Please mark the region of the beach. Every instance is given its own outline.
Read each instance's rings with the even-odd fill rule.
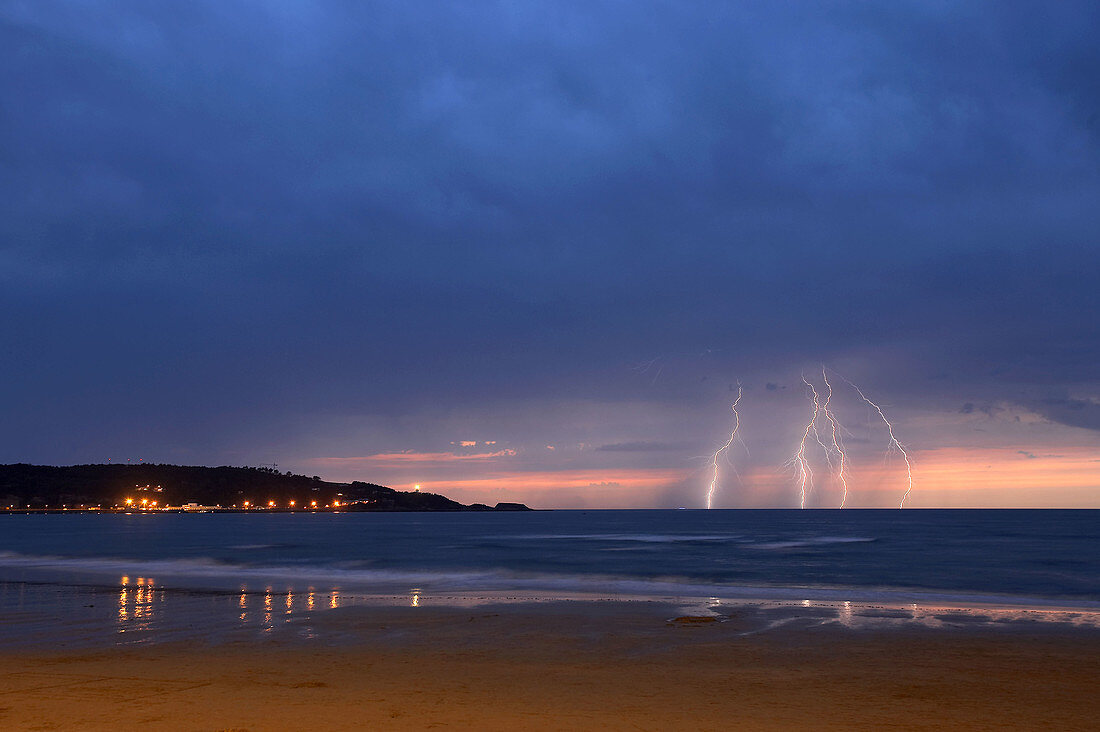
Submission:
[[[318,613],[311,623],[327,641],[303,639],[300,634],[278,633],[262,640],[213,642],[200,639],[150,644],[25,648],[0,654],[0,725],[7,729],[285,730],[294,729],[794,729],[1096,729],[1096,690],[1100,677],[1100,635],[1094,627],[1021,619],[999,622],[957,621],[938,628],[919,623],[857,628],[830,621],[827,613],[785,608],[767,615],[754,608],[722,607],[710,613],[678,615],[684,608],[657,602],[494,603],[472,607],[361,606]]]
[[[0,730],[80,730],[526,729],[1097,729],[1095,690],[1100,686],[1100,593],[1095,515],[1087,512],[672,512],[611,511],[384,515],[4,516],[0,534]]]

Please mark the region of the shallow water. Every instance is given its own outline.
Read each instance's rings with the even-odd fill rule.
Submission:
[[[266,632],[326,608],[365,602],[422,603],[468,603],[571,598],[658,598],[684,602],[752,601],[792,605],[811,602],[842,618],[846,603],[908,608],[901,614],[916,617],[915,609],[979,605],[1100,611],[1100,513],[1093,511],[565,511],[518,513],[0,515],[0,611],[7,626],[47,637],[50,625],[95,635],[108,625],[121,638],[187,630]]]
[[[0,580],[61,577],[116,580],[124,574],[157,574],[160,584],[186,588],[239,589],[242,582],[283,580],[288,588],[355,586],[356,590],[402,591],[425,584],[437,590],[587,589],[609,583],[675,583],[733,591],[739,588],[853,588],[867,593],[900,591],[992,595],[1070,601],[1100,601],[1100,512],[1092,511],[563,511],[520,513],[6,515],[0,517]]]

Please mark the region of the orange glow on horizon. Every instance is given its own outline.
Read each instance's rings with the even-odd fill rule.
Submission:
[[[492,452],[466,458],[445,453],[383,453],[359,458],[315,458],[304,461],[330,471],[330,480],[362,479],[364,474],[399,490],[437,493],[464,502],[519,501],[536,508],[621,508],[683,505],[696,508],[710,476],[702,465],[682,463],[673,468],[577,467],[576,460],[595,461],[595,455],[573,458],[559,470]],[[1100,508],[1100,449],[1092,445],[1060,445],[1006,442],[992,448],[979,445],[907,449],[912,463],[913,487],[906,508],[960,507],[1059,507]],[[848,483],[848,507],[896,507],[907,486],[906,465],[899,454],[885,456],[876,446],[856,445],[844,466],[844,481],[826,473],[807,500],[807,507],[838,508],[843,500],[843,482]],[[738,467],[738,476],[729,478],[719,507],[787,507],[799,505],[797,487],[791,489],[791,475],[780,463],[758,457],[759,463]]]
[[[1100,486],[1100,451],[1088,448],[1071,447],[1048,450],[1036,448],[1034,452],[1015,448],[990,448],[970,450],[963,448],[942,448],[918,453],[915,473],[925,485],[941,487],[952,486],[958,491],[986,486],[991,482],[1002,488],[1040,487],[1054,490],[1062,488],[1095,488]]]
[[[505,491],[518,489],[589,488],[613,488],[625,490],[659,487],[683,480],[687,474],[681,469],[595,469],[590,470],[492,472],[483,478],[450,480],[442,479],[418,483],[422,490],[431,492],[433,488],[444,490],[450,488],[478,491]],[[414,485],[397,484],[399,490],[410,490]]]
[[[482,453],[460,454],[445,452],[408,452],[382,453],[364,456],[330,457],[313,458],[305,461],[309,465],[340,468],[360,464],[373,466],[404,465],[411,463],[438,463],[482,461],[514,457],[518,454],[515,449],[507,448],[496,452]]]

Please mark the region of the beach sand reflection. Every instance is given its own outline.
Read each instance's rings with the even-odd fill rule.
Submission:
[[[155,579],[140,576],[133,580],[124,574],[120,579],[120,588],[118,597],[117,620],[119,633],[150,630],[157,614],[156,605],[165,601],[165,594],[163,590],[158,590]]]
[[[362,618],[388,607],[417,608],[417,615],[455,609],[588,602],[580,606],[599,614],[614,606],[601,596],[571,597],[514,593],[438,594],[420,586],[385,595],[370,595],[326,586],[286,588],[275,582],[249,586],[243,582],[229,590],[178,590],[163,575],[133,574],[117,575],[105,586],[72,586],[62,592],[57,585],[0,582],[0,595],[8,609],[0,618],[0,641],[16,645],[43,643],[93,644],[109,637],[112,644],[129,645],[198,638],[220,642],[272,636],[334,642],[355,634]],[[841,595],[835,599],[732,599],[716,597],[683,598],[617,597],[625,611],[634,606],[672,607],[671,617],[708,618],[738,635],[752,635],[840,626],[852,631],[877,631],[922,628],[947,632],[971,629],[1027,630],[1043,626],[1100,630],[1100,610],[1094,602],[1067,607],[930,602],[923,598],[907,598],[899,602],[875,602]]]
[[[325,608],[318,601],[317,592],[313,586],[302,592],[295,592],[293,588],[289,588],[284,592],[277,591],[274,586],[269,584],[261,591],[250,591],[247,586],[242,586],[236,601],[237,616],[236,625],[239,630],[249,627],[257,628],[262,633],[271,633],[281,626],[289,625],[299,618],[308,619],[308,613]],[[337,608],[340,603],[339,593],[333,590],[330,596],[328,607]],[[312,631],[308,626],[301,626],[307,635],[311,635]]]

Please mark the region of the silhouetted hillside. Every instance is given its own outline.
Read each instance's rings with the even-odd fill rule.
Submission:
[[[59,467],[14,464],[0,466],[0,506],[18,508],[103,507],[125,506],[128,499],[135,505],[179,506],[190,503],[227,508],[266,507],[305,509],[310,507],[370,511],[429,511],[526,510],[521,504],[499,504],[496,509],[478,504],[467,506],[437,494],[399,491],[383,486],[364,482],[338,483],[324,481],[319,478],[278,472],[269,468],[184,466],[147,464],[129,465],[83,465]]]

